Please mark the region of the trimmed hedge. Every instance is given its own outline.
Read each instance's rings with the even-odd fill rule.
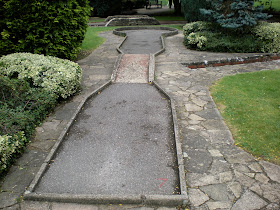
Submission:
[[[61,0],[57,1],[49,0],[0,0],[0,56],[16,52],[28,52],[54,56],[74,60],[79,51],[79,48],[84,38],[87,27],[88,16],[90,11],[88,0]]]
[[[280,23],[272,23],[260,22],[257,26],[253,28],[252,32],[256,35],[257,39],[260,40],[261,46],[260,45],[260,49],[262,52],[279,53],[280,53]]]
[[[41,88],[32,88],[27,81],[0,76],[0,88],[1,92],[0,103],[0,158],[1,156],[0,165],[0,173],[7,170],[19,153],[21,153],[36,127],[54,107],[56,103],[56,100],[50,92],[48,92]]]
[[[247,33],[240,34],[234,33],[230,33],[224,30],[218,25],[213,23],[199,21],[191,23],[185,25],[183,29],[185,38],[184,39],[184,43],[188,48],[204,51],[221,52],[244,53],[262,52],[265,53],[280,53],[280,23],[275,23],[259,22],[259,24],[251,28],[251,30]]]
[[[56,105],[59,98],[65,98],[75,93],[79,88],[81,77],[81,69],[77,64],[70,61],[48,56],[29,54],[31,53],[16,53],[10,55],[4,56],[0,58],[0,173],[7,171],[8,167],[12,164],[14,160],[23,150],[33,133],[36,126],[42,122],[49,113]]]
[[[49,56],[40,55],[28,53],[14,53],[0,58],[0,75],[7,76],[10,78],[14,78],[23,79],[29,82],[31,87],[40,87],[52,93],[56,98],[60,97],[65,98],[73,94],[78,90],[81,80],[82,75],[82,71],[80,67],[77,63],[72,62],[68,60],[60,59],[55,57]]]
[[[0,158],[1,156],[0,163],[0,174],[8,168],[13,162],[14,158],[18,152],[19,153],[22,150],[24,146],[28,141],[24,135],[24,132],[20,132],[12,136],[6,135],[0,136]]]

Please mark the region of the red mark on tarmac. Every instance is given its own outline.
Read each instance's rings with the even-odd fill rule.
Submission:
[[[161,180],[164,181],[160,184],[159,188],[161,188],[168,179],[166,178],[158,178],[158,180]]]

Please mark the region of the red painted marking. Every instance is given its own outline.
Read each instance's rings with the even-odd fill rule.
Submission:
[[[159,188],[161,188],[168,179],[166,178],[158,178],[158,180],[161,180],[164,181],[160,184]]]

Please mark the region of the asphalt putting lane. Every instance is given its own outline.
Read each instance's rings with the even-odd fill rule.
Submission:
[[[175,153],[174,139],[170,107],[167,98],[163,95],[154,87],[148,84],[126,84],[118,83],[110,86],[101,93],[87,102],[58,151],[56,156],[36,188],[34,192],[39,193],[91,194],[110,195],[132,195],[147,194],[171,195],[176,191],[178,182],[178,168]]]
[[[162,49],[162,44],[160,36],[163,35],[161,34],[167,31],[165,30],[160,30],[145,29],[141,30],[130,30],[122,31],[126,33],[127,37],[127,38],[120,48],[125,54],[153,54],[157,52]]]

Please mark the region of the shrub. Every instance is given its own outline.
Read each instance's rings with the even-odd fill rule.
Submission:
[[[182,8],[184,15],[187,20],[191,22],[195,21],[202,20],[204,19],[202,15],[201,14],[199,9],[206,8],[208,8],[208,1],[206,0],[181,0]]]
[[[45,90],[51,93],[56,97],[66,98],[71,95],[75,93],[78,89],[80,84],[81,78],[81,69],[79,65],[71,61],[65,60],[50,56],[46,56],[28,53],[14,53],[0,58],[0,75],[8,76],[10,78],[14,78],[23,79],[29,82],[31,87],[41,87]]]
[[[0,163],[0,174],[8,168],[13,162],[15,156],[20,152],[21,152],[24,146],[28,141],[26,137],[24,136],[24,132],[19,132],[19,133],[12,135],[14,136],[5,135],[1,136],[0,134],[0,158],[1,156]]]
[[[261,45],[260,48],[262,52],[279,53],[280,53],[280,23],[274,23],[260,22],[257,26],[252,29],[252,31],[260,42]]]
[[[198,33],[192,33],[194,32],[190,33],[187,37],[186,35],[185,41],[188,47],[189,46],[191,48],[196,48],[201,49],[205,48],[205,46],[207,42],[207,38],[205,36],[201,35]]]
[[[193,49],[216,52],[248,53],[258,52],[275,53],[280,53],[280,23],[270,23],[262,22],[256,26],[252,28],[250,32],[246,33],[237,34],[233,33],[227,33],[219,28],[216,24],[211,23],[199,22],[194,22],[184,26],[184,44],[188,47]]]
[[[56,56],[61,58],[74,59],[79,51],[79,48],[84,38],[87,27],[87,22],[90,9],[89,8],[88,0],[62,0],[56,1],[34,0],[0,0],[0,56],[16,52],[28,52],[40,54]]]
[[[189,23],[184,26],[183,27],[183,31],[184,35],[189,35],[189,34],[194,32],[205,31],[205,30],[210,31],[212,26],[212,24],[208,22],[200,21],[195,22]]]
[[[28,82],[24,80],[10,79],[7,77],[0,76],[0,88],[1,92],[0,97],[0,155],[1,159],[0,164],[0,173],[8,169],[8,168],[13,162],[16,156],[21,152],[31,136],[35,128],[53,108],[56,102],[55,98],[52,97],[53,95],[41,88],[31,88]]]
[[[27,81],[23,80],[15,79],[10,79],[7,77],[0,76],[0,88],[1,92],[0,103],[0,135],[8,134],[13,135],[21,131],[24,131],[27,137],[31,136],[35,127],[39,121],[43,120],[45,117],[54,106],[56,102],[55,96],[48,91],[41,88],[32,88]]]

